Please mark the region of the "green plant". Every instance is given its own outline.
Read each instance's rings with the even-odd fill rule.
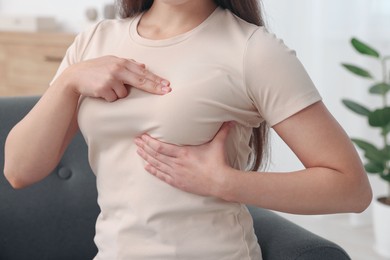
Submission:
[[[387,63],[390,59],[390,56],[382,56],[377,50],[355,38],[351,38],[351,43],[354,49],[361,54],[368,56],[377,60],[381,69],[381,79],[376,79],[372,73],[366,69],[361,68],[363,67],[343,63],[342,66],[355,75],[365,78],[371,81],[371,84],[368,90],[370,94],[379,96],[381,105],[373,109],[371,109],[363,105],[348,99],[343,99],[342,102],[346,107],[357,114],[365,117],[370,127],[377,128],[382,140],[382,146],[379,147],[368,141],[356,138],[351,138],[352,142],[364,152],[364,156],[366,160],[365,165],[365,169],[368,173],[377,174],[385,181],[388,183],[389,189],[386,199],[382,200],[386,203],[390,205],[390,142],[389,138],[390,128],[390,107],[388,103],[387,97],[390,90],[390,72],[387,67]]]

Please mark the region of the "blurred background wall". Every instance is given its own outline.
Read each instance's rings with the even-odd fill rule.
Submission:
[[[46,16],[53,16],[57,19],[61,26],[62,30],[70,32],[79,32],[87,25],[86,22],[85,12],[87,8],[95,8],[98,12],[99,18],[103,18],[103,8],[105,4],[111,4],[115,2],[112,0],[68,0],[64,1],[56,0],[31,0],[27,1],[23,0],[0,0],[0,15],[9,15]]]

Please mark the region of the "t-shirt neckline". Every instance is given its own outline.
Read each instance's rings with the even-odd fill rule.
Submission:
[[[130,24],[129,32],[131,39],[141,45],[153,47],[161,47],[173,45],[181,42],[188,38],[192,35],[206,27],[221,10],[221,8],[217,7],[204,21],[194,28],[182,34],[166,39],[156,40],[145,38],[139,35],[137,27],[141,18],[143,13],[140,14],[135,17]]]

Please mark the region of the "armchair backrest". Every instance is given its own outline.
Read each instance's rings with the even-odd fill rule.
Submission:
[[[56,169],[44,180],[27,188],[15,191],[5,179],[4,174],[0,174],[0,259],[21,260],[31,259],[48,260],[82,260],[91,259],[96,255],[97,249],[93,242],[95,231],[95,224],[99,209],[97,202],[97,195],[95,178],[87,162],[87,148],[82,136],[78,134],[68,148]],[[0,102],[0,169],[4,169],[4,143],[8,133],[14,125],[24,117],[37,101],[39,97],[1,97]]]

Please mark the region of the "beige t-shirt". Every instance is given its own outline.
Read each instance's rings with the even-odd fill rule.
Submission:
[[[69,49],[57,75],[71,64],[105,55],[113,55],[145,63],[151,71],[169,80],[173,91],[165,96],[154,95],[132,88],[128,97],[111,103],[95,98],[82,98],[79,105],[78,122],[89,148],[89,161],[97,178],[98,200],[101,210],[96,225],[95,242],[99,250],[96,260],[124,259],[129,260],[152,260],[190,259],[230,260],[261,259],[261,252],[254,233],[252,219],[245,205],[223,201],[217,198],[200,196],[178,190],[151,175],[144,170],[145,163],[136,153],[135,137],[145,133],[166,142],[182,145],[198,145],[211,140],[224,121],[237,121],[236,127],[230,133],[227,148],[229,164],[238,169],[245,169],[250,151],[249,143],[252,127],[257,127],[264,120],[272,126],[321,99],[312,82],[293,52],[265,29],[248,23],[236,17],[229,11],[218,7],[202,24],[187,33],[165,40],[151,40],[143,38],[137,33],[137,25],[140,17],[117,20],[104,21],[85,33],[80,34]]]

